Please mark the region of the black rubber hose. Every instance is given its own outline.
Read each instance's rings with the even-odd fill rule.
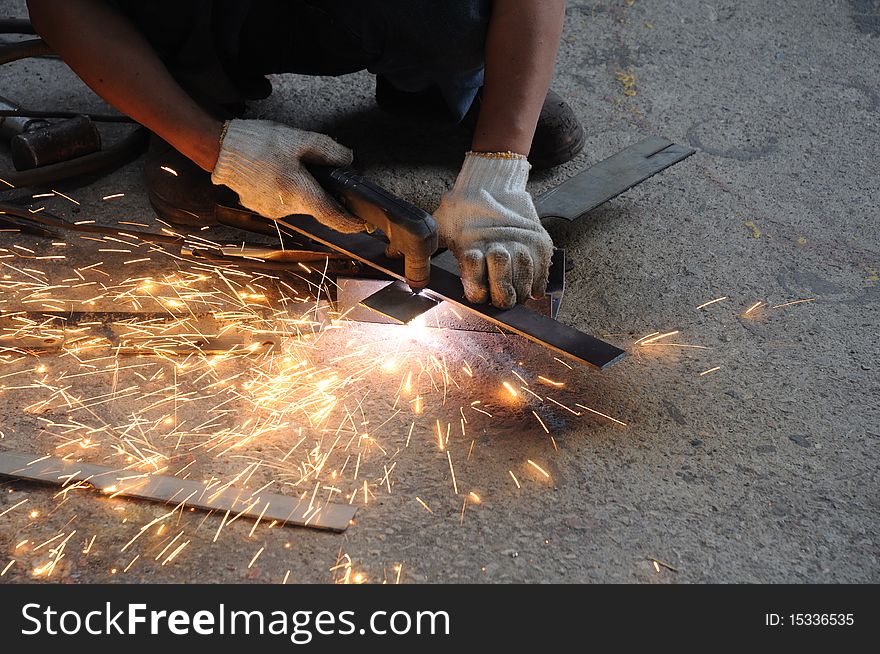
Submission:
[[[149,130],[139,127],[113,145],[101,151],[66,161],[29,170],[0,173],[0,191],[52,184],[68,178],[108,171],[119,167],[140,155],[146,148],[149,142]]]
[[[136,124],[135,120],[123,115],[86,113],[82,112],[64,111],[40,111],[21,108],[13,110],[12,109],[0,110],[0,117],[12,117],[21,116],[31,118],[74,118],[80,116],[85,116],[95,122],[120,123]]]
[[[41,39],[31,39],[1,46],[0,47],[0,65],[8,63],[24,58],[44,56],[54,54],[47,44]]]
[[[174,236],[89,224],[74,224],[46,211],[34,213],[14,204],[0,202],[0,215],[4,214],[31,223],[36,223],[45,227],[53,228],[75,232],[116,236],[122,235],[148,242],[157,243],[179,245],[185,241],[185,236]]]
[[[31,235],[53,238],[59,238],[59,235],[42,225],[36,224],[27,220],[22,220],[0,211],[0,232],[6,232],[11,231]]]
[[[0,34],[25,34],[32,35],[37,33],[31,23],[28,19],[4,18],[0,20]]]

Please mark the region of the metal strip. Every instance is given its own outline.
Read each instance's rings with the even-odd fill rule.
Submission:
[[[16,452],[0,452],[0,475],[63,486],[84,482],[105,493],[197,508],[208,511],[227,511],[255,519],[261,516],[265,520],[277,520],[283,524],[308,527],[339,532],[345,531],[356,512],[356,507],[346,504],[327,503],[311,506],[308,500],[264,492],[256,497],[245,489],[230,487],[219,492],[213,491],[202,483],[164,475],[135,476],[135,472],[86,463],[68,461],[54,457],[41,458],[36,455]]]
[[[549,316],[555,320],[560,309],[565,286],[565,277],[567,264],[565,248],[556,248],[553,253],[550,265],[545,297],[537,300],[531,298],[524,303],[530,309]],[[446,250],[432,257],[432,266],[438,266],[456,275],[460,275],[459,264],[450,250]]]
[[[437,266],[431,266],[431,276],[425,291],[430,296],[445,300],[558,353],[602,370],[625,356],[625,351],[590,335],[585,334],[543,315],[538,314],[520,304],[506,310],[487,305],[476,305],[466,301],[460,277]],[[280,224],[316,240],[399,280],[405,281],[403,260],[385,257],[385,243],[365,233],[343,234],[326,227],[310,216],[297,215],[278,220]]]
[[[535,198],[535,205],[540,218],[557,217],[572,221],[656,174],[695,153],[694,149],[679,145],[660,137],[649,137],[582,171],[554,188]]]

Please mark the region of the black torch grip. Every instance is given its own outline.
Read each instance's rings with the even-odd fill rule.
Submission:
[[[348,211],[366,223],[382,230],[388,238],[391,248],[403,255],[406,281],[415,292],[427,286],[430,275],[430,258],[438,248],[439,242],[436,222],[430,214],[407,202],[349,168],[337,168],[309,165],[308,169],[322,187],[338,200]]]

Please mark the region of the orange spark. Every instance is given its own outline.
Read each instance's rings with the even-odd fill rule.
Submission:
[[[643,346],[656,342],[660,340],[676,334],[680,333],[679,330],[676,330],[650,337],[643,340],[639,343]]]
[[[695,308],[699,310],[714,304],[728,299],[728,296],[723,296],[709,301],[697,306],[698,307]]]
[[[547,478],[550,478],[550,474],[545,470],[533,461],[531,459],[527,459],[527,463],[537,470],[540,473]]]

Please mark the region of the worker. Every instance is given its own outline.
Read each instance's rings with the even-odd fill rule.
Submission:
[[[537,214],[526,185],[531,165],[549,167],[570,160],[583,148],[583,131],[569,106],[549,88],[564,19],[565,0],[248,0],[155,0],[28,0],[31,21],[42,38],[102,99],[151,130],[158,138],[147,159],[146,174],[149,196],[160,215],[179,223],[202,225],[213,221],[212,186],[223,185],[236,192],[242,206],[273,220],[296,213],[309,215],[340,232],[359,232],[364,226],[321,189],[302,164],[351,165],[353,152],[330,137],[271,121],[241,118],[245,101],[266,97],[272,90],[266,74],[279,73],[336,76],[366,69],[377,75],[376,98],[380,107],[397,113],[436,114],[442,112],[473,130],[472,143],[452,188],[443,195],[435,215],[441,239],[456,255],[466,296],[473,303],[491,302],[500,309],[545,293],[553,245]]]

